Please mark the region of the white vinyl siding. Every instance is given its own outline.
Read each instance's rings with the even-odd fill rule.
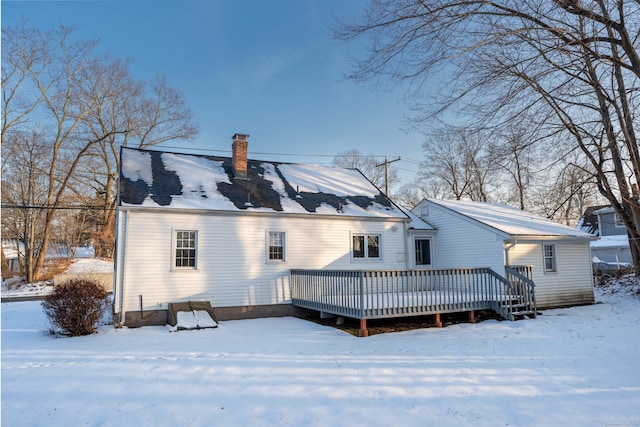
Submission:
[[[491,267],[497,272],[504,272],[504,252],[502,248],[502,242],[505,237],[500,236],[495,232],[479,226],[476,222],[465,219],[445,208],[434,205],[429,205],[428,216],[423,219],[436,228],[437,232],[432,239],[432,268],[441,268]]]
[[[557,268],[558,272],[554,274],[545,274],[544,270],[542,242],[523,242],[517,244],[509,250],[509,257],[511,265],[529,265],[533,267],[533,277],[536,287],[536,298],[538,308],[543,309],[593,303],[594,299],[592,270],[587,243],[555,242]]]
[[[588,242],[570,242],[560,240],[554,241],[557,273],[545,274],[542,241],[519,242],[508,250],[509,265],[533,265],[533,277],[536,287],[536,297],[538,308],[542,309],[592,303],[594,299],[592,269]],[[489,267],[499,274],[504,275],[505,255],[505,242],[510,236],[483,226],[478,222],[466,219],[448,209],[432,204],[428,204],[428,216],[422,218],[438,229],[433,238],[432,260],[434,268],[442,268]],[[414,212],[420,212],[420,204]]]
[[[125,289],[125,311],[139,310],[141,294],[145,310],[166,309],[168,302],[195,300],[209,300],[214,307],[231,307],[290,303],[289,274],[291,268],[326,269],[359,269],[361,264],[351,262],[351,244],[350,237],[352,233],[381,236],[380,263],[375,265],[377,269],[406,269],[405,261],[395,255],[406,251],[403,233],[391,230],[401,224],[396,220],[360,220],[352,218],[328,218],[266,215],[170,213],[132,210],[127,212],[126,237],[121,233],[118,246],[121,251],[118,286]],[[197,230],[198,269],[191,274],[177,274],[170,269],[173,257],[171,230]],[[285,237],[285,262],[266,262],[268,245],[264,244],[265,230],[282,231]]]

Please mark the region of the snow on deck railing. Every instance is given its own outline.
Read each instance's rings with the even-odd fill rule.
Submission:
[[[458,268],[452,269],[408,270],[305,270],[297,269],[291,270],[291,285],[292,301],[294,305],[326,313],[359,319],[367,319],[409,316],[491,309],[510,319],[513,310],[512,303],[518,297],[516,288],[506,279],[489,268]]]

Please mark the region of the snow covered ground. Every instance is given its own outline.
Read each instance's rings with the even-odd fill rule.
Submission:
[[[42,296],[49,294],[53,289],[53,285],[52,281],[40,282],[25,284],[22,277],[16,277],[2,281],[1,298]],[[113,261],[104,260],[93,258],[76,258],[66,271],[63,272],[66,274],[80,274],[103,273],[109,273],[114,271]]]
[[[598,292],[599,305],[545,311],[538,319],[513,322],[490,321],[377,335],[366,338],[356,338],[337,329],[294,318],[277,318],[220,322],[219,328],[171,333],[166,327],[122,328],[103,326],[96,335],[73,338],[57,338],[46,333],[49,327],[38,302],[2,303],[2,426],[125,426],[406,426],[640,426],[640,301],[637,294],[620,292],[622,285]]]

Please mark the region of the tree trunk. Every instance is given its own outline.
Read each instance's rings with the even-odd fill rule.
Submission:
[[[1,258],[1,268],[2,280],[9,277],[12,273],[9,267],[8,262],[4,253],[4,252],[3,248],[0,248]]]

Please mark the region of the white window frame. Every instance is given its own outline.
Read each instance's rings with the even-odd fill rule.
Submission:
[[[413,242],[413,260],[416,268],[427,268],[433,265],[433,242],[432,238],[428,237],[414,237]],[[416,247],[417,241],[423,241],[425,240],[429,241],[429,264],[418,264],[416,259],[417,253],[417,249]]]
[[[616,212],[614,212],[614,224],[616,228],[621,228],[626,227],[626,226],[622,217],[623,216]]]
[[[543,267],[544,273],[553,273],[557,272],[557,248],[556,244],[552,243],[543,243],[542,247],[543,263]],[[551,260],[552,264],[552,268],[547,268],[547,260]],[[551,256],[547,255],[547,254],[547,248],[551,248],[552,252]]]
[[[382,262],[382,234],[376,233],[351,233],[350,238],[350,252],[352,261],[361,262]],[[364,237],[364,257],[356,257],[354,253],[354,237]],[[378,257],[371,257],[369,254],[369,247],[368,242],[370,237],[377,237],[378,243]]]
[[[198,270],[199,246],[199,235],[198,230],[190,229],[184,229],[172,229],[172,248],[171,267],[171,271],[194,271]],[[187,249],[192,249],[195,251],[193,259],[194,266],[177,266],[178,258],[177,252],[179,249],[178,245],[179,243],[179,233],[194,233],[194,247],[192,248],[187,247]]]
[[[282,231],[274,230],[267,230],[266,235],[266,261],[269,263],[282,263],[286,262],[286,232]],[[276,258],[272,259],[271,256],[271,247],[278,247],[278,245],[272,245],[271,236],[279,235],[281,239],[282,257],[281,259]]]

